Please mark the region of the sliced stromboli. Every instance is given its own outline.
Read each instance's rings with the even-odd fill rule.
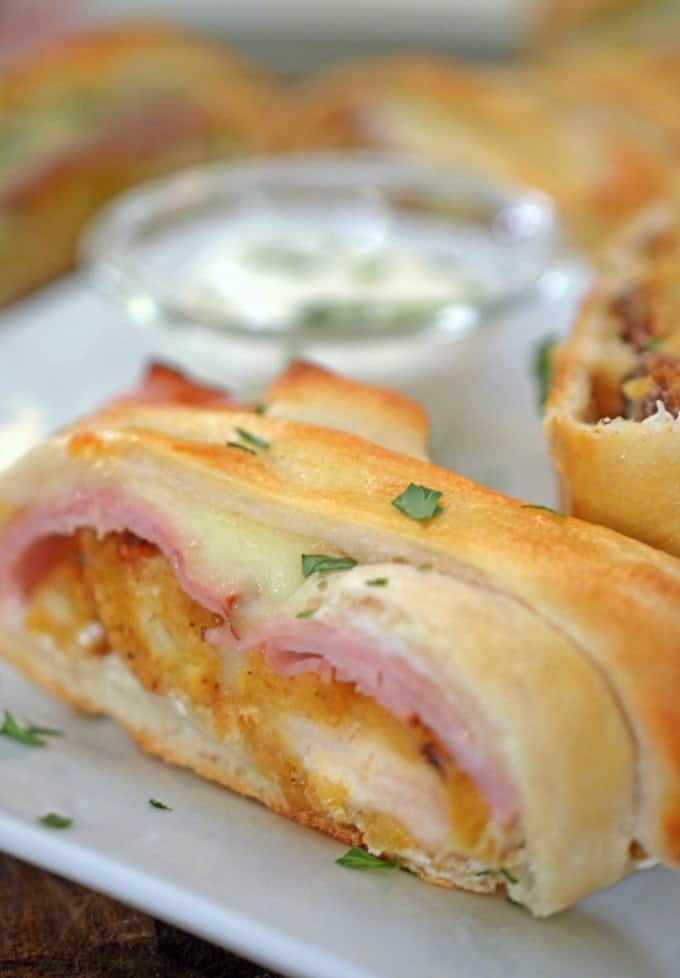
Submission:
[[[504,884],[537,914],[547,914],[624,875],[643,853],[671,863],[678,860],[679,764],[675,749],[680,681],[680,568],[676,561],[615,534],[509,500],[430,464],[380,447],[355,435],[243,409],[140,403],[140,392],[44,442],[4,476],[0,487],[1,649],[11,660],[68,700],[112,715],[128,727],[145,748],[263,801],[277,811],[400,860],[425,878],[485,891]],[[441,493],[423,510],[393,504],[411,483]],[[367,413],[378,411],[374,392],[365,393]]]
[[[0,117],[2,121],[0,156],[0,304],[11,300],[73,266],[81,229],[102,203],[131,185],[187,165],[253,151],[261,141],[262,120],[273,108],[276,97],[272,80],[220,46],[190,34],[157,24],[131,23],[84,29],[76,35],[55,39],[47,47],[4,68],[0,73]]]
[[[564,504],[573,514],[611,527],[680,556],[680,502],[676,488],[680,450],[680,288],[680,201],[676,199],[647,211],[613,242],[593,291],[584,304],[567,343],[557,354],[553,387],[546,414],[546,430],[561,483]]]
[[[478,70],[442,58],[406,55],[340,66],[298,86],[288,95],[292,109],[267,129],[267,137],[275,150],[367,147],[396,151],[480,172],[495,180],[540,188],[554,198],[567,221],[572,234],[582,244],[595,245],[611,225],[668,190],[673,177],[672,152],[650,124],[629,119],[625,113],[589,108],[587,101],[570,111],[550,96],[550,87],[522,68],[503,74]]]

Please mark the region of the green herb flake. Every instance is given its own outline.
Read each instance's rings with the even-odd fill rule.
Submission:
[[[324,555],[312,555],[302,554],[302,572],[304,577],[308,577],[315,573],[325,573],[350,569],[357,565],[357,561],[350,557],[335,557]]]
[[[545,406],[550,390],[552,380],[554,353],[558,343],[556,336],[548,335],[540,340],[533,349],[531,365],[532,372],[536,386],[538,404],[542,412]]]
[[[267,410],[267,405],[263,403],[258,403],[254,409],[254,413],[261,416],[265,414]]]
[[[174,810],[162,802],[154,798],[150,798],[148,803],[153,808],[165,811],[172,811]]]
[[[37,725],[30,725],[27,729],[32,734],[36,734],[39,736],[54,736],[59,737],[63,736],[63,731],[55,728]]]
[[[423,563],[419,565],[418,564],[417,570],[420,572],[425,572],[433,569],[433,564],[431,563]]]
[[[663,343],[663,339],[660,337],[651,337],[646,343],[643,348],[645,352],[649,351],[653,351],[661,347]]]
[[[406,490],[392,501],[393,505],[408,517],[417,521],[422,521],[430,519],[442,512],[442,507],[437,504],[443,493],[418,484],[410,483]]]
[[[38,818],[38,822],[47,828],[61,830],[70,828],[74,821],[70,818],[54,812],[50,812]]]
[[[297,613],[295,616],[298,619],[304,619],[312,617],[315,613],[317,609],[306,609],[308,610],[303,610]]]
[[[347,868],[361,870],[391,870],[397,867],[397,859],[384,860],[370,854],[358,847],[354,846],[347,851],[343,856],[336,860],[337,864]]]
[[[566,514],[565,514],[547,506],[536,504],[530,504],[526,503],[521,506],[522,509],[528,509],[546,513],[561,518],[566,518]]]
[[[254,449],[247,447],[247,446],[235,441],[229,441],[225,444],[229,447],[239,449],[248,453],[252,455],[257,455]]]
[[[475,877],[484,877],[492,875],[502,875],[508,883],[515,885],[519,882],[512,872],[505,866],[489,868],[475,873]]]
[[[21,726],[10,711],[4,710],[4,720],[0,728],[0,734],[26,746],[35,747],[43,747],[47,746],[47,742],[44,738],[48,736],[60,736],[62,732],[51,728],[33,725]]]
[[[377,577],[379,578],[370,579],[365,581],[366,586],[377,587],[383,587],[387,586],[388,582],[388,577]]]
[[[263,439],[240,427],[236,427],[235,429],[240,438],[251,445],[264,449],[266,449],[270,447],[269,443]]]

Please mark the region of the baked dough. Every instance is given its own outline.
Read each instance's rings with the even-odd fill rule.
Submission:
[[[656,206],[641,216],[613,243],[593,290],[583,305],[567,343],[556,353],[554,381],[545,416],[545,427],[559,477],[564,507],[577,516],[612,528],[680,556],[680,508],[676,473],[680,474],[680,424],[678,417],[680,386],[680,350],[678,280],[680,273],[680,212],[677,200]]]
[[[486,892],[505,887],[537,915],[547,915],[620,878],[646,858],[680,862],[680,758],[676,747],[680,708],[680,566],[674,559],[611,532],[506,498],[429,463],[344,431],[225,403],[189,404],[185,384],[179,406],[161,398],[145,398],[143,389],[48,439],[2,476],[0,488],[0,653],[53,691],[81,708],[109,713],[129,729],[143,748],[261,801],[280,813],[391,858],[430,881]],[[344,384],[310,368],[298,368],[274,386],[271,405],[295,404],[295,383],[326,385],[335,404]],[[392,504],[411,483],[440,492],[440,511],[420,522]],[[352,396],[375,422],[409,414],[408,402],[353,385]],[[307,562],[324,556],[345,562],[332,573],[316,573]]]

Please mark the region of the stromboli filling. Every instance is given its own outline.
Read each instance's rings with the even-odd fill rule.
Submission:
[[[129,534],[109,534],[99,541],[93,532],[79,531],[66,553],[34,588],[24,619],[31,630],[48,635],[77,654],[108,655],[113,648],[150,692],[182,699],[208,719],[218,737],[238,736],[248,741],[260,770],[276,781],[286,799],[280,809],[311,825],[329,816],[349,827],[347,839],[360,840],[375,851],[405,856],[424,849],[431,856],[443,882],[451,882],[451,865],[468,857],[484,867],[511,864],[522,842],[516,819],[506,810],[504,820],[495,816],[477,782],[458,765],[442,739],[427,725],[427,717],[386,709],[335,669],[319,670],[306,658],[298,658],[285,637],[278,650],[290,653],[285,663],[244,641],[222,651],[206,639],[222,619],[189,597],[155,547]],[[306,607],[323,599],[324,583],[308,581],[295,600]],[[295,619],[293,610],[287,629],[294,640],[315,622]],[[503,880],[482,876],[470,885],[484,890]]]
[[[618,393],[611,404],[606,396],[600,406],[599,417],[620,415],[631,420],[642,421],[656,414],[660,407],[677,419],[680,412],[680,287],[677,282],[680,265],[680,239],[666,227],[652,229],[634,254],[627,256],[626,285],[613,293],[608,304],[609,318],[623,343],[621,364],[623,368]]]

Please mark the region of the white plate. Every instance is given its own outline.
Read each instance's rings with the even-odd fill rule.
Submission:
[[[660,869],[642,873],[548,921],[538,922],[500,898],[487,898],[426,886],[403,872],[353,873],[334,864],[344,847],[218,788],[142,755],[122,731],[107,721],[79,717],[4,665],[0,665],[0,708],[10,708],[18,718],[61,728],[65,734],[42,750],[26,748],[0,737],[0,849],[93,887],[284,972],[310,978],[676,978],[680,949],[677,909],[680,904],[680,878]],[[0,427],[0,451],[11,452],[41,427],[61,423],[133,379],[152,341],[124,323],[72,279],[0,316]],[[533,499],[546,498],[548,469],[527,394],[523,429],[518,405],[510,442],[495,445],[494,481]],[[544,309],[522,314],[523,332],[508,333],[499,350],[515,349],[508,370],[525,369],[527,342],[555,320],[556,312]],[[74,817],[73,828],[61,832],[42,828],[35,819],[50,810]],[[147,802],[153,796],[174,808],[171,813],[154,810]],[[456,455],[456,446],[440,443],[441,452]],[[483,450],[484,430],[474,433]]]

